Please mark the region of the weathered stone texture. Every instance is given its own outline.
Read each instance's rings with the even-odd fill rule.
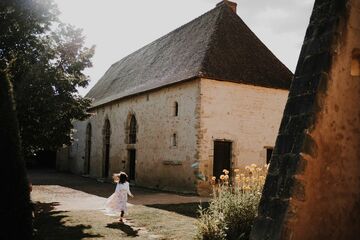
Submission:
[[[94,177],[101,177],[103,170],[103,128],[105,119],[109,119],[111,126],[110,149],[110,174],[121,170],[129,173],[128,149],[136,148],[136,185],[187,192],[194,192],[196,181],[191,166],[196,160],[196,138],[197,124],[196,111],[198,91],[198,82],[197,80],[163,88],[159,90],[132,97],[95,109],[94,114],[88,121],[75,123],[76,132],[75,137],[76,141],[71,148],[70,155],[73,164],[71,168],[73,172],[82,173],[84,168],[85,148],[85,134],[86,126],[90,121],[93,130],[92,139],[90,170],[90,175]],[[131,114],[135,115],[138,125],[136,144],[127,144],[127,130]],[[179,116],[174,116],[174,101],[179,103]],[[177,147],[172,146],[171,136],[175,133],[177,134]]]
[[[315,4],[286,106],[259,209],[259,213],[251,234],[251,239],[354,239],[360,235],[360,221],[358,216],[360,209],[360,109],[357,105],[360,101],[360,77],[351,75],[351,65],[354,49],[360,49],[360,16],[359,1],[355,0],[342,1],[338,0],[317,0]]]
[[[260,165],[266,164],[266,149],[263,147],[274,147],[276,136],[280,123],[284,107],[288,94],[286,90],[267,88],[229,82],[217,81],[205,79],[201,79],[200,135],[200,158],[207,176],[212,175],[213,152],[214,140],[227,140],[232,142],[232,168],[237,168],[254,163]]]

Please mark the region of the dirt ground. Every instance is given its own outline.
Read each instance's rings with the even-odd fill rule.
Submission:
[[[33,190],[31,194],[36,210],[34,224],[36,231],[36,239],[40,240],[67,239],[65,240],[91,239],[193,239],[196,232],[196,217],[199,203],[207,204],[208,199],[196,196],[182,195],[155,191],[131,186],[131,191],[135,197],[129,200],[129,211],[124,224],[117,223],[118,216],[108,216],[103,211],[103,206],[107,197],[113,193],[115,185],[110,183],[104,183],[93,179],[70,174],[61,173],[51,170],[30,170],[29,178],[33,185]]]

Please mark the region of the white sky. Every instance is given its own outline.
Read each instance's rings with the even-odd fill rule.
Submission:
[[[93,59],[93,68],[86,70],[91,79],[89,86],[85,89],[78,89],[82,95],[86,94],[112,64],[138,49],[212,9],[221,0],[90,0],[55,0],[61,12],[60,18],[63,22],[71,24],[83,29],[86,37],[87,46],[96,45],[95,55]],[[314,0],[232,0],[238,4],[237,13],[249,27],[260,39],[291,71],[295,70],[298,57],[310,16]]]

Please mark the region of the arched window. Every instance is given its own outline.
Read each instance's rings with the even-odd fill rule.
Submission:
[[[136,142],[137,123],[135,116],[136,115],[132,115],[130,120],[129,133],[129,144],[135,144]]]
[[[175,102],[174,105],[174,116],[178,116],[178,111],[179,109],[178,102]]]

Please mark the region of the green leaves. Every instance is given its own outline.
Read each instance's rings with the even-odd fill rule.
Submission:
[[[9,74],[10,79],[14,86],[15,96],[22,140],[25,153],[28,157],[41,150],[55,150],[64,144],[70,144],[71,138],[72,120],[77,119],[84,120],[88,115],[85,110],[90,106],[91,100],[79,96],[77,88],[87,86],[90,78],[82,72],[87,68],[92,67],[91,59],[94,54],[95,47],[84,47],[84,38],[82,30],[60,22],[57,17],[59,12],[55,4],[50,0],[5,0],[0,2],[0,29],[2,33],[0,37],[0,70],[6,70]]]

